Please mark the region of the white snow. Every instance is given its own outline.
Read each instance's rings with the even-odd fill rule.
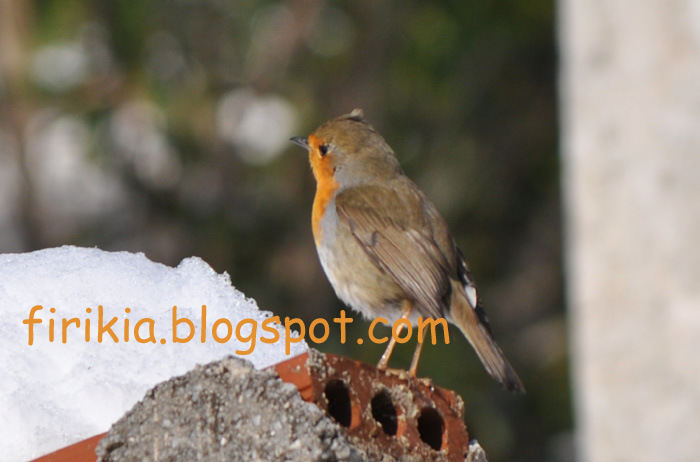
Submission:
[[[284,326],[277,326],[281,340],[271,344],[261,342],[260,338],[271,338],[272,334],[262,330],[262,322],[272,314],[258,309],[255,303],[234,288],[227,274],[218,274],[201,259],[194,257],[185,259],[175,268],[152,262],[145,255],[66,246],[22,254],[0,254],[0,434],[0,461],[26,461],[106,431],[154,385],[173,376],[181,375],[195,366],[250,349],[250,341],[237,341],[235,331],[238,322],[246,318],[257,320],[256,346],[251,354],[242,356],[261,369],[307,351],[306,342],[292,344],[290,357],[285,355]],[[190,319],[196,328],[193,338],[188,343],[172,343],[173,306],[177,306],[177,317]],[[136,342],[134,328],[140,319],[152,318],[155,343]],[[212,324],[224,317],[235,330],[227,342],[219,343],[212,338]],[[103,311],[103,327],[114,317],[119,318],[111,326],[118,343],[105,331],[101,343],[97,342],[100,305]],[[34,318],[43,322],[33,324],[33,344],[29,346],[29,323],[23,323],[37,304],[44,308],[35,310]],[[66,344],[62,342],[62,323],[64,319],[79,318],[81,327],[67,326]],[[201,342],[202,305],[206,305],[206,340]],[[149,321],[144,321],[138,331],[142,340],[149,337]],[[190,330],[184,321],[177,328],[178,337],[185,338]],[[226,322],[219,321],[218,334],[221,340],[226,334]],[[239,331],[241,338],[249,337],[252,321]],[[54,342],[49,341],[50,319],[54,321]],[[90,321],[90,342],[86,341],[86,320]],[[124,327],[128,318],[129,341],[125,341]]]

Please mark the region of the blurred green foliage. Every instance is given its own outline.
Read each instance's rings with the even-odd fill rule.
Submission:
[[[509,396],[488,379],[466,341],[453,329],[450,344],[426,347],[420,373],[464,396],[467,425],[493,460],[571,460],[572,427],[562,287],[555,84],[554,8],[551,1],[350,1],[156,0],[147,2],[117,0],[6,2],[13,14],[0,22],[0,162],[16,179],[0,210],[0,226],[8,232],[0,242],[0,252],[16,252],[66,244],[145,252],[151,259],[172,265],[193,254],[202,257],[218,272],[228,271],[235,286],[280,316],[332,319],[341,309],[316,259],[309,222],[314,186],[305,155],[296,147],[275,142],[291,135],[305,135],[325,120],[361,107],[397,153],[407,173],[432,197],[446,218],[479,283],[498,340],[527,385],[528,396]],[[383,346],[351,341],[366,334],[368,323],[356,319],[343,346],[336,330],[320,348],[375,363]],[[39,172],[50,158],[59,172],[89,162],[83,173],[42,176]],[[393,365],[407,367],[413,344],[398,347]],[[82,184],[85,176],[100,174],[96,185]],[[108,191],[95,200],[95,190]]]

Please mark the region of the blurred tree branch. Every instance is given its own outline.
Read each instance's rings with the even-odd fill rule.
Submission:
[[[34,110],[31,103],[28,74],[30,55],[30,42],[33,36],[34,14],[33,1],[0,0],[0,85],[0,101],[6,100],[0,107],[0,119],[7,128],[15,157],[21,175],[20,181],[19,216],[22,238],[27,246],[34,247],[40,242],[40,231],[37,221],[37,212],[32,180],[27,163],[25,138],[29,121]]]

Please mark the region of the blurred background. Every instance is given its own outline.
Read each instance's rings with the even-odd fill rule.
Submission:
[[[467,426],[493,460],[569,461],[574,457],[561,262],[561,225],[556,113],[554,7],[552,1],[350,1],[156,0],[149,2],[64,0],[60,2],[0,0],[0,253],[22,252],[68,244],[145,253],[152,260],[173,266],[188,256],[200,256],[218,272],[229,272],[234,285],[266,310],[310,322],[319,316],[331,320],[342,309],[318,263],[309,226],[314,184],[305,152],[287,142],[290,136],[309,134],[318,124],[359,107],[395,150],[407,174],[432,198],[449,224],[476,277],[497,339],[528,388],[527,396],[510,396],[491,381],[459,332],[451,329],[451,344],[426,347],[419,372],[441,386],[456,390],[465,400]],[[384,346],[340,342],[339,330],[332,330],[329,340],[317,348],[375,363]],[[391,365],[408,367],[414,342],[398,347]],[[369,324],[355,315],[349,339],[365,336]]]

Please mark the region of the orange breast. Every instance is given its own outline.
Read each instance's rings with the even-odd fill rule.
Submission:
[[[332,152],[324,156],[320,156],[318,148],[320,141],[313,135],[309,135],[310,155],[310,161],[313,173],[317,183],[317,187],[312,210],[312,228],[316,245],[320,245],[322,238],[321,221],[328,205],[339,185],[334,177],[334,171],[332,163]]]

